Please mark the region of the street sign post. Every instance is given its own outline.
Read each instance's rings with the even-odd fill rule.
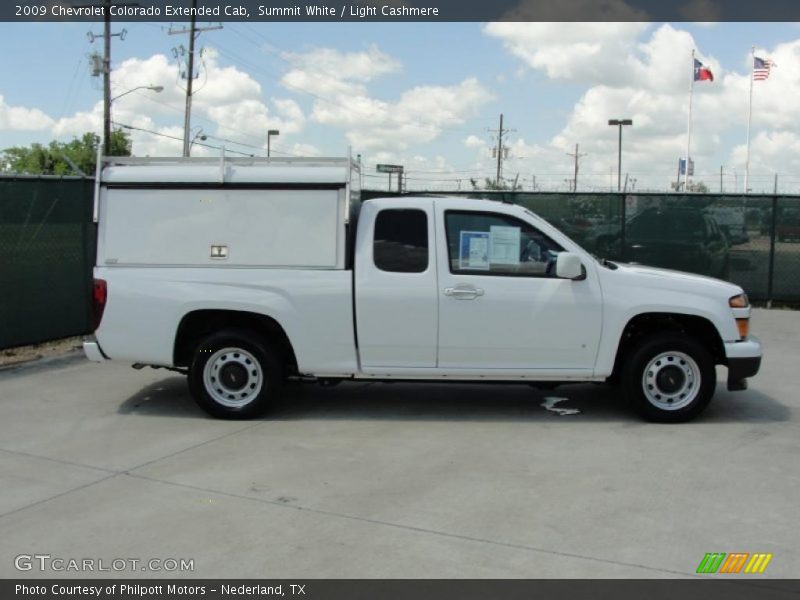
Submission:
[[[402,180],[404,169],[403,165],[377,164],[376,167],[376,171],[382,173],[389,173],[389,189],[391,189],[391,182],[393,173],[398,173],[398,193],[402,193]]]

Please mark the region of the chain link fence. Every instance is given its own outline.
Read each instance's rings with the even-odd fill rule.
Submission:
[[[741,285],[755,301],[800,302],[800,197],[744,195],[484,192],[441,192],[451,195],[502,200],[519,204],[540,215],[598,257],[682,270],[725,279]],[[78,178],[0,176],[0,349],[87,333],[90,329],[91,275],[95,253],[95,230],[92,220],[93,180]],[[391,195],[383,191],[362,190],[362,199]]]

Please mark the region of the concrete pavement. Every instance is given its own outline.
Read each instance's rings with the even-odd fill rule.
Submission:
[[[596,385],[565,386],[547,394],[516,385],[344,384],[336,388],[291,385],[282,404],[257,422],[226,422],[209,419],[191,402],[184,377],[162,371],[136,371],[123,364],[92,364],[79,357],[0,372],[0,577],[279,577],[284,578],[389,577],[691,577],[706,552],[773,552],[765,577],[796,577],[800,571],[800,398],[800,312],[756,310],[752,328],[767,347],[762,370],[746,392],[727,393],[722,381],[711,407],[694,423],[668,426],[642,422],[620,402],[612,388]],[[65,572],[15,569],[14,560],[19,554],[46,554],[63,559],[192,559],[194,571]],[[581,413],[561,416],[540,406],[550,396],[566,398],[558,407],[579,409]]]

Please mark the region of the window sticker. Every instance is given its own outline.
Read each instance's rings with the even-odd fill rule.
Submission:
[[[459,268],[463,269],[484,270],[489,270],[490,266],[489,258],[490,236],[489,232],[460,231],[459,262]]]
[[[490,226],[490,263],[501,265],[519,265],[520,261],[520,249],[521,229],[518,227],[504,226]]]

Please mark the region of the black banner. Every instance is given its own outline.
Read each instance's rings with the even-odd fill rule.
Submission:
[[[200,21],[237,21],[260,22],[301,21],[329,22],[344,21],[452,22],[457,21],[623,22],[644,21],[703,22],[738,21],[800,21],[800,4],[795,0],[761,0],[757,2],[743,2],[739,0],[558,0],[329,0],[187,0],[34,0],[14,0],[0,3],[0,21],[102,21],[107,17],[119,21],[188,21],[193,15]]]
[[[776,600],[800,598],[800,580],[767,580],[748,578],[678,580],[274,580],[0,580],[0,596],[5,600],[26,598],[31,599],[72,600],[92,598],[102,600],[170,600],[202,598],[212,600],[235,598],[261,599],[286,598],[297,600],[396,600],[412,598],[416,600],[440,600],[450,598],[461,600],[530,600],[538,598],[550,600],[668,600]]]

